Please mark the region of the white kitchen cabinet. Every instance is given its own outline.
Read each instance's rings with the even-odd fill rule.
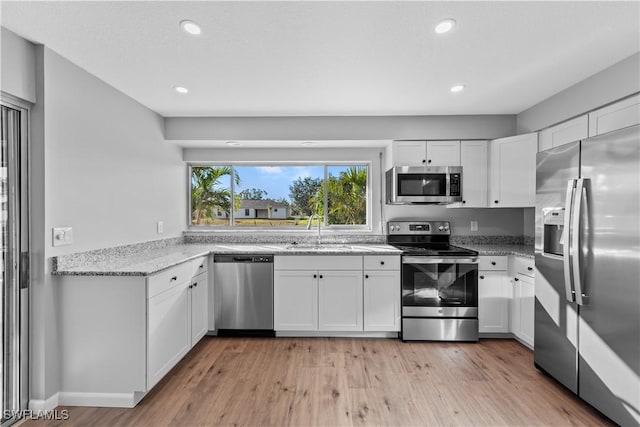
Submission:
[[[151,388],[186,354],[191,347],[191,329],[189,313],[190,295],[188,287],[190,282],[186,281],[175,285],[168,289],[148,299],[148,339],[147,388]]]
[[[198,275],[193,278],[190,285],[190,298],[191,348],[208,332],[208,275],[205,269],[205,272]],[[195,270],[196,272],[201,270]]]
[[[534,343],[534,318],[535,296],[534,265],[534,260],[527,258],[514,256],[510,258],[509,274],[511,279],[510,281],[513,289],[510,320],[511,324],[511,330],[515,337],[533,349]]]
[[[363,331],[363,293],[362,270],[352,271],[342,271],[320,270],[318,274],[318,331]]]
[[[509,324],[509,308],[511,297],[511,291],[508,273],[508,262],[506,256],[483,256],[479,258],[478,285],[478,307],[479,333],[509,333],[510,329]]]
[[[535,203],[537,132],[511,137],[492,140],[490,144],[490,168],[489,191],[489,205],[496,208],[505,207],[533,207]]]
[[[318,274],[316,270],[274,270],[274,330],[279,331],[314,331],[318,329]]]
[[[375,331],[396,332],[400,330],[401,325],[400,316],[400,285],[400,256],[364,256],[364,285],[363,292],[364,300],[364,331]]]
[[[587,138],[589,134],[589,126],[588,115],[583,115],[543,130],[539,132],[538,151],[542,151],[572,142]]]
[[[393,162],[394,166],[460,166],[460,141],[442,140],[435,140],[433,141],[393,141]]]
[[[640,94],[635,95],[589,113],[589,136],[595,136],[640,123]]]
[[[446,205],[449,208],[472,207],[488,207],[488,141],[483,141],[462,141],[460,145],[460,164],[463,168],[462,181],[463,181],[462,190],[463,201]]]

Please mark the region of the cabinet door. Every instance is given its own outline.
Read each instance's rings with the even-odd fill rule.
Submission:
[[[364,282],[364,331],[400,331],[400,271],[369,270],[365,271]]]
[[[460,166],[460,141],[443,140],[445,141],[427,141],[427,166]]]
[[[515,277],[516,287],[517,303],[519,307],[519,326],[516,335],[523,341],[530,346],[533,347],[534,343],[534,321],[535,287],[533,279],[527,276],[518,274],[516,278]]]
[[[189,311],[190,296],[188,287],[190,282],[183,282],[153,297],[148,300],[148,345],[147,388],[149,389],[154,385],[187,353],[191,346],[190,322]]]
[[[463,168],[462,180],[463,182],[462,192],[463,202],[445,205],[448,207],[454,208],[463,207],[488,207],[488,141],[462,141],[460,145],[460,163]]]
[[[322,331],[363,331],[363,284],[362,271],[325,271],[319,271],[318,290],[318,329]]]
[[[426,141],[393,141],[393,162],[394,166],[425,166],[427,161],[426,158]]]
[[[539,142],[538,151],[542,151],[568,143],[584,139],[588,137],[588,115],[584,115],[544,130],[539,133]]]
[[[595,136],[640,123],[640,95],[635,95],[595,111],[589,114],[589,136]]]
[[[208,273],[203,273],[193,278],[190,286],[191,330],[191,344],[192,348],[207,332],[208,328]]]
[[[535,190],[537,139],[537,133],[532,133],[513,137],[498,139],[491,141],[490,152],[491,159],[490,164],[491,171],[490,176],[490,207],[533,207],[535,203]]]
[[[479,271],[478,275],[479,279],[478,284],[478,306],[479,332],[484,333],[505,333],[509,332],[509,304],[511,300],[508,275],[506,271]]]
[[[314,271],[305,271],[275,270],[274,275],[274,330],[279,331],[287,331],[318,330],[318,273]]]

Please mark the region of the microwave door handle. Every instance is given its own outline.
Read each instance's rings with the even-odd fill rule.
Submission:
[[[576,196],[574,202],[574,207],[572,229],[572,255],[573,273],[575,288],[575,297],[578,305],[585,305],[582,278],[582,260],[583,256],[582,245],[582,236],[584,229],[582,205],[588,203],[586,195],[589,183],[588,179],[582,178],[578,180],[576,188]]]
[[[571,302],[575,301],[575,294],[573,286],[571,271],[571,257],[572,253],[571,240],[571,226],[573,199],[576,180],[569,180],[567,185],[565,205],[563,234],[562,238],[563,242],[563,266],[566,300]]]

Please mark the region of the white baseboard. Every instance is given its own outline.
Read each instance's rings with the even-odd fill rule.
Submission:
[[[45,412],[50,411],[56,408],[60,404],[59,397],[59,393],[55,393],[55,394],[45,400],[39,400],[31,399],[28,405],[29,409],[34,412]]]
[[[103,407],[115,407],[132,408],[141,400],[145,393],[96,393],[74,392],[59,392],[59,404],[67,406],[80,406]]]
[[[276,331],[276,337],[333,337],[356,338],[398,338],[398,332],[354,332],[332,331]]]

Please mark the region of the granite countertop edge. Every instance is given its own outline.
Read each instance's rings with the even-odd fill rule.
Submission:
[[[459,244],[458,246],[477,251],[480,256],[509,256],[511,255],[534,259],[534,245],[502,244]]]
[[[152,275],[175,266],[203,256],[214,254],[244,254],[297,256],[302,255],[400,255],[401,251],[391,246],[383,244],[351,244],[347,249],[341,245],[331,248],[331,244],[323,244],[321,250],[310,248],[304,248],[286,249],[286,245],[266,244],[231,244],[224,245],[181,244],[172,247],[151,251],[138,255],[133,263],[129,257],[116,257],[109,261],[90,261],[81,266],[70,268],[58,268],[50,273],[55,276],[125,276],[142,277]]]

